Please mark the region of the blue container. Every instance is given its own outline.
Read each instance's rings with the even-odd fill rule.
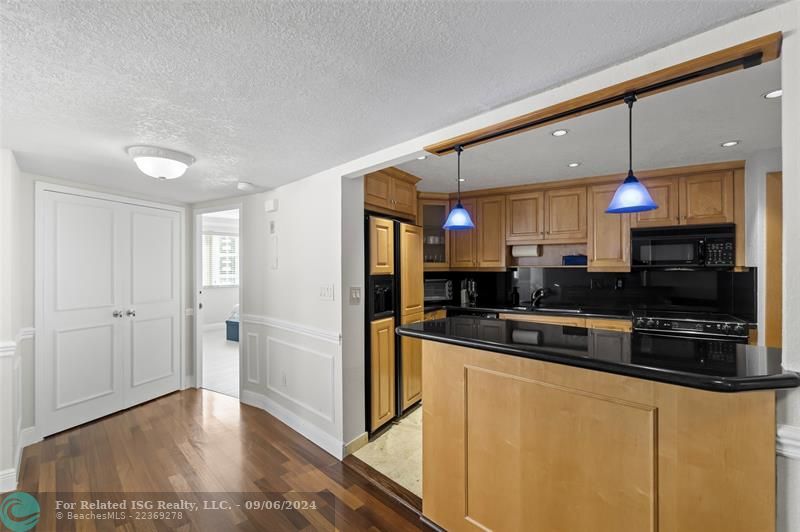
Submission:
[[[583,266],[588,264],[587,257],[586,255],[582,255],[568,255],[562,256],[562,266]]]
[[[228,341],[232,341],[239,342],[239,320],[226,320],[226,338]]]

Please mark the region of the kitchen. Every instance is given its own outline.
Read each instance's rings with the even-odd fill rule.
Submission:
[[[780,83],[779,36],[761,41],[761,64],[748,64],[748,52],[739,67],[708,71],[629,101],[621,98],[596,110],[508,133],[444,142],[416,160],[364,176],[366,287],[384,274],[384,314],[366,313],[366,429],[372,440],[354,453],[364,470],[421,511],[423,517],[450,530],[476,525],[510,530],[525,522],[562,530],[583,529],[602,515],[602,530],[686,529],[689,516],[728,530],[772,530],[774,498],[774,390],[800,385],[797,375],[781,369],[780,262],[780,210]],[[627,163],[644,185],[658,208],[608,213]],[[510,483],[521,494],[540,494],[539,514],[526,513],[522,499],[504,500],[498,494]],[[545,416],[533,420],[520,406],[520,397],[567,412],[571,417]],[[520,476],[526,467],[569,463],[574,479],[549,469],[539,483]],[[731,473],[710,463],[716,451],[750,464]],[[691,429],[716,444],[701,453],[678,438]],[[689,501],[724,479],[726,489],[701,509]],[[586,515],[572,519],[573,507],[553,503],[567,493],[579,493]],[[764,488],[763,495],[721,517],[722,509],[741,499],[754,484]],[[603,411],[605,425],[593,426],[590,412],[609,403],[637,406]],[[585,467],[604,457],[615,467],[591,477]],[[558,434],[547,442],[523,428],[539,424]],[[453,213],[475,229],[444,229]],[[603,485],[619,470],[627,481],[618,489]],[[692,470],[676,456],[689,456],[705,464]],[[564,484],[544,498],[539,490],[557,480]],[[589,427],[596,447],[587,449],[581,441]],[[709,419],[736,428],[714,432]],[[617,441],[612,434],[630,431],[631,442]],[[690,511],[667,513],[670,505],[689,505]],[[521,459],[534,451],[547,453],[547,459]],[[682,485],[681,474],[694,475],[695,486]],[[557,430],[572,420],[580,430]],[[615,494],[598,502],[598,493]],[[580,399],[557,395],[566,390]],[[367,290],[368,307],[375,292]]]

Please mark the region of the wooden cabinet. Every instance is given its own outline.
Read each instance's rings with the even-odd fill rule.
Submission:
[[[370,328],[370,430],[374,431],[390,420],[395,416],[395,319],[391,317],[371,322]]]
[[[655,210],[636,213],[631,214],[631,227],[658,227],[676,225],[680,223],[679,179],[675,177],[659,177],[657,178],[646,178],[641,180],[658,206]]]
[[[423,232],[420,226],[405,224],[400,224],[399,235],[399,245],[401,261],[400,266],[400,316],[405,316],[424,312],[424,289],[422,256],[423,250]]]
[[[393,221],[372,216],[369,220],[369,250],[370,254],[369,261],[369,267],[370,275],[390,275],[394,274],[394,242]]]
[[[424,313],[423,321],[430,321],[435,320],[442,319],[446,318],[447,314],[446,309],[436,309],[438,310],[429,311]]]
[[[423,227],[423,258],[425,271],[437,271],[448,270],[450,266],[450,241],[446,230],[442,229],[450,210],[450,203],[448,199],[425,199],[421,197],[418,201],[419,211],[417,222]]]
[[[421,179],[396,168],[391,167],[364,175],[364,200],[366,209],[395,214],[403,218],[412,219],[417,216],[417,200],[416,183]]]
[[[575,327],[586,327],[586,319],[582,317],[570,316],[536,314],[530,313],[532,314],[499,314],[499,319],[504,320],[512,320],[546,324],[550,324]]]
[[[734,223],[734,180],[733,171],[723,171],[721,172],[712,172],[682,177],[680,181],[680,216],[682,224]]]
[[[630,214],[609,214],[605,212],[617,189],[618,184],[594,185],[589,188],[588,203],[588,241],[587,245],[588,263],[587,270],[592,271],[614,271],[625,272],[630,271],[631,264],[630,237]]]
[[[632,332],[632,323],[630,319],[593,318],[587,318],[586,323],[587,328],[619,332]]]
[[[421,340],[407,337],[401,337],[401,402],[403,411],[417,403],[422,397],[422,363]],[[420,313],[410,315],[401,319],[402,324],[412,323],[424,320],[424,315],[421,311]]]
[[[561,188],[544,191],[545,218],[545,239],[557,243],[585,242],[587,235],[587,220],[586,201],[587,191],[586,187],[578,187]]]
[[[511,243],[543,240],[545,235],[544,210],[544,194],[540,191],[508,195],[506,201],[506,242]]]
[[[477,266],[476,243],[476,230],[458,230],[456,231],[448,231],[450,240],[450,266],[456,268],[472,268]],[[469,213],[474,223],[477,223],[476,208],[477,203],[475,199],[469,198],[462,200],[462,205]],[[455,208],[456,201],[451,201],[450,209]]]
[[[479,198],[477,204],[477,229],[476,233],[477,245],[477,266],[483,268],[504,268],[506,264],[505,231],[505,196],[492,196]]]

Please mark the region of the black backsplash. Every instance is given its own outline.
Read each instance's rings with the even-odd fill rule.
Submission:
[[[500,273],[479,272],[475,273],[456,272],[426,273],[425,278],[447,278],[453,280],[456,303],[461,279],[469,277],[477,281],[479,306],[509,305],[512,287],[517,285],[522,303],[530,301],[530,291],[543,286],[550,289],[551,293],[542,303],[546,305],[571,305],[598,308],[650,309],[700,311],[727,313],[752,322],[757,321],[756,268],[743,272],[715,271],[694,271],[680,272],[656,271],[621,273],[591,273],[581,269],[554,268],[550,269],[523,268]]]

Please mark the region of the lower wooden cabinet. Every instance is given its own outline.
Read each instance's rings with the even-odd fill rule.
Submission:
[[[609,331],[624,332],[632,332],[632,323],[630,319],[620,319],[598,318],[587,318],[586,323],[586,327],[592,329],[600,329]]]
[[[407,337],[401,337],[401,402],[403,411],[417,403],[422,397],[422,369],[421,340]],[[419,313],[402,318],[402,324],[413,323],[424,319],[424,313]]]
[[[395,368],[395,319],[391,317],[371,322],[370,327],[370,428],[373,432],[396,416],[395,386],[396,375]]]
[[[499,314],[499,319],[504,319],[529,322],[537,323],[550,324],[575,327],[586,327],[586,319],[582,317],[550,315],[520,314]]]

